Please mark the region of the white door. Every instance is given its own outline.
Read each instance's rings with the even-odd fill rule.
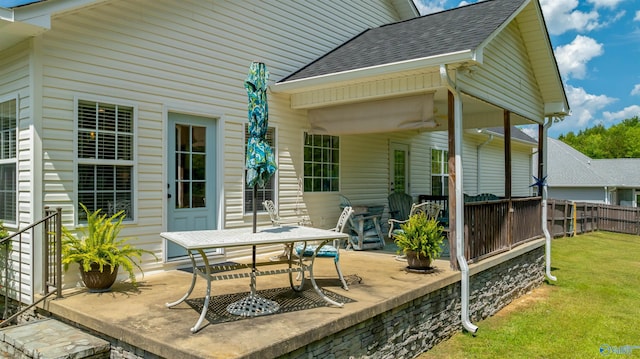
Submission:
[[[167,227],[168,231],[184,231],[193,230],[216,229],[217,208],[215,175],[216,163],[216,119],[175,113],[169,113],[168,144],[167,148],[168,154],[168,200]],[[179,246],[167,241],[167,260],[174,260],[186,257],[186,251]]]
[[[410,194],[409,183],[409,147],[407,144],[397,143],[390,143],[390,177],[390,193],[394,193],[394,192]]]

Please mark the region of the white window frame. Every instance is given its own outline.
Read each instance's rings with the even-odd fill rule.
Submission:
[[[15,121],[14,137],[15,145],[14,152],[15,156],[13,158],[1,159],[0,157],[0,165],[9,165],[13,164],[15,169],[15,183],[14,181],[15,195],[14,201],[15,205],[14,212],[15,215],[13,219],[7,218],[0,218],[4,225],[15,226],[17,223],[17,219],[19,214],[18,207],[19,209],[18,198],[18,180],[19,176],[18,169],[18,144],[19,140],[18,137],[19,109],[19,105],[18,96],[9,96],[5,97],[0,97],[0,105],[6,102],[15,101],[15,111],[16,116]],[[2,139],[0,136],[0,142]]]
[[[341,179],[340,181],[341,152],[340,145],[342,140],[341,140],[340,136],[330,135],[323,135],[310,133],[305,131],[303,135],[303,141],[302,145],[303,155],[303,192],[320,193],[336,193],[340,191],[340,187]],[[325,162],[323,159],[319,162],[313,161],[308,161],[305,157],[305,151],[307,147],[306,142],[306,135],[313,136],[328,136],[338,138],[338,147],[331,147],[331,150],[338,150],[338,158],[337,162]],[[337,172],[337,176],[333,177],[325,176],[313,176],[309,177],[307,171],[307,165],[313,166],[314,163],[318,163],[322,166],[330,164],[334,164],[338,166]],[[333,178],[337,179],[337,186],[328,190],[314,190],[314,185],[308,186],[308,181],[313,181],[318,178],[322,181]],[[327,149],[322,147],[320,148]]]
[[[252,188],[249,187],[246,182],[246,157],[248,134],[248,123],[244,123],[242,128],[243,130],[243,166],[244,170],[243,181],[243,213],[246,215],[252,214],[252,206],[250,209],[250,201],[252,197]],[[277,203],[277,175],[275,175],[270,178],[271,187],[270,191],[272,195],[270,199],[265,195],[269,190],[258,187],[257,190],[259,194],[261,190],[264,194],[264,200],[271,200],[275,203]],[[269,137],[269,132],[273,130],[273,137],[270,144],[276,161],[277,163],[277,128],[274,126],[268,126],[267,136]],[[258,213],[265,211],[261,201],[258,202],[256,207]],[[270,141],[268,137],[266,141]]]
[[[431,176],[431,195],[443,195],[447,197],[448,193],[444,193],[448,186],[448,178],[449,176],[448,171],[445,171],[445,165],[448,165],[448,150],[435,147],[433,147],[430,152],[431,164],[430,168]],[[439,151],[440,157],[440,162],[442,165],[439,170],[439,172],[434,172],[433,169],[434,166],[433,161],[433,155],[434,151]],[[441,182],[442,193],[433,193],[434,184],[433,183],[434,177],[439,177]]]
[[[80,213],[82,210],[79,205],[79,165],[97,165],[120,166],[126,166],[131,167],[131,199],[130,208],[131,218],[125,218],[123,223],[134,224],[138,222],[138,213],[137,209],[138,203],[137,187],[138,179],[138,162],[137,158],[138,152],[138,106],[134,103],[107,97],[99,97],[87,95],[79,95],[74,97],[74,141],[73,145],[74,155],[74,187],[76,195],[75,206],[75,223],[81,226],[87,223],[80,220]],[[127,107],[132,108],[132,121],[131,125],[132,135],[132,160],[115,160],[97,159],[79,158],[78,153],[79,139],[79,117],[78,108],[80,102],[93,102],[113,106]]]

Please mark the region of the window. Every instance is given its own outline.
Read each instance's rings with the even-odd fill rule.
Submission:
[[[78,101],[78,146],[77,150],[78,164],[78,202],[84,204],[91,212],[101,208],[103,213],[112,215],[121,210],[125,210],[125,219],[132,220],[133,188],[133,122],[134,112],[132,107],[86,101]],[[78,206],[79,220],[86,220],[86,216],[83,210]]]
[[[339,191],[339,137],[327,135],[318,135],[305,133],[304,144],[304,191],[317,192],[335,192]]]
[[[432,149],[431,156],[431,165],[432,187],[432,195],[448,195],[448,151],[444,150]]]
[[[0,220],[10,222],[16,222],[17,200],[16,169],[17,153],[17,116],[16,99],[11,100],[0,103]]]
[[[263,209],[262,202],[266,200],[271,200],[275,202],[275,174],[264,187],[257,187],[256,201],[257,203],[257,210],[262,211]],[[253,209],[253,204],[252,195],[253,187],[248,186],[245,179],[245,194],[244,209],[245,213],[252,213]],[[266,141],[272,148],[275,154],[276,152],[275,146],[275,127],[269,127],[266,134]],[[245,147],[245,159],[246,157],[246,143],[249,136],[249,127],[246,123],[244,129],[245,135],[245,139],[244,143]]]

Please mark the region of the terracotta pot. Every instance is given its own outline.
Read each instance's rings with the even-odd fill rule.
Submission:
[[[80,271],[83,281],[89,292],[108,292],[113,284],[114,284],[117,277],[118,270],[118,266],[116,266],[112,274],[110,265],[103,265],[103,272],[100,272],[98,263],[91,263],[91,271],[84,271],[81,263],[80,265]]]
[[[422,256],[418,257],[418,253],[414,251],[407,251],[406,254],[408,265],[410,269],[427,269],[431,267],[431,259],[427,257]]]

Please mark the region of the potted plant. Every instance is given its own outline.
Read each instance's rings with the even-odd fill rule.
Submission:
[[[445,237],[443,234],[444,227],[434,218],[428,218],[424,212],[410,216],[410,217],[405,223],[401,224],[401,231],[394,236],[394,240],[400,251],[404,252],[407,257],[408,265],[410,269],[428,269],[434,259],[438,258],[442,250],[442,243]]]
[[[116,280],[120,266],[129,273],[129,277],[133,285],[137,284],[134,271],[135,266],[143,273],[139,263],[144,253],[151,254],[157,259],[154,253],[143,249],[137,248],[128,243],[133,238],[118,238],[126,214],[122,210],[108,218],[106,214],[101,214],[101,208],[91,213],[84,204],[80,204],[87,216],[87,226],[80,229],[82,236],[79,237],[63,227],[62,256],[62,262],[66,271],[71,263],[78,263],[83,281],[90,292],[101,292],[108,291]]]

